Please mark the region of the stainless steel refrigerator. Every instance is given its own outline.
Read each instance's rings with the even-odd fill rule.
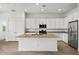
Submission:
[[[68,23],[68,44],[74,48],[76,48],[77,50],[78,46],[78,20],[74,20],[76,21],[72,21]]]

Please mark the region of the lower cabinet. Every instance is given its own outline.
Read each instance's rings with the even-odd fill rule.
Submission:
[[[51,38],[21,38],[19,39],[19,43],[18,50],[21,51],[57,51],[57,41],[54,37],[53,39]]]

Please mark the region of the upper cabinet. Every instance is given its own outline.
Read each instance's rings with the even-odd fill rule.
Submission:
[[[47,27],[48,29],[52,29],[63,28],[64,22],[63,24],[64,19],[63,21],[64,18],[53,18],[51,19],[47,19]]]
[[[63,24],[64,19],[62,18],[54,18],[50,19],[50,18],[45,19],[41,18],[35,19],[36,18],[32,19],[26,19],[26,23],[25,21],[26,25],[25,25],[27,29],[30,28],[30,29],[33,28],[39,28],[39,24],[46,24],[48,29],[61,28],[63,28],[64,22]]]
[[[24,33],[24,17],[22,12],[17,12],[13,13],[10,13],[8,20],[8,29],[9,33]]]

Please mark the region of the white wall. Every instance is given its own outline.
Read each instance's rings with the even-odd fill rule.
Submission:
[[[76,20],[78,20],[78,8],[75,8],[71,10],[67,13],[65,18],[64,19],[64,28],[68,28],[68,22]],[[63,34],[63,39],[67,44],[68,42],[68,37],[67,33],[65,34]]]

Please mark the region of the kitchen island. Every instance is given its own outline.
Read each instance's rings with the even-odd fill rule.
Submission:
[[[28,33],[21,35],[16,37],[16,38],[19,42],[17,43],[19,43],[18,48],[19,51],[57,51],[58,50],[57,47],[57,38],[59,37],[54,34],[40,34],[42,35],[38,34],[26,34]]]

